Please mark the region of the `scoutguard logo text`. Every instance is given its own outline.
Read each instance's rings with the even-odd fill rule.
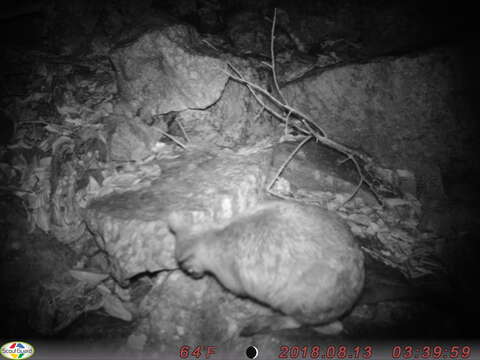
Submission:
[[[28,343],[20,341],[12,341],[14,342],[9,342],[1,346],[0,351],[2,356],[8,359],[27,359],[33,356],[35,350],[33,346]]]

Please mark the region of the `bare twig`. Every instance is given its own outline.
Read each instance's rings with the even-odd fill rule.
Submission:
[[[261,115],[265,109],[265,108],[263,105],[261,108],[255,116],[253,120],[255,123],[256,121]]]
[[[280,88],[277,80],[276,69],[275,54],[274,50],[275,34],[276,18],[276,14],[277,12],[275,7],[274,11],[274,15],[272,23],[271,36],[271,68],[273,76],[273,80],[277,91],[283,103],[287,105],[288,104]]]
[[[353,155],[347,155],[347,157],[342,163],[346,161],[350,160],[353,162],[358,174],[359,174],[360,178],[359,182],[354,190],[350,196],[340,205],[339,205],[337,209],[343,206],[353,199],[360,189],[362,184],[366,184],[374,195],[381,205],[383,205],[383,202],[381,198],[374,188],[370,181],[369,181],[365,178],[364,173],[361,168],[360,165]]]
[[[187,147],[173,136],[167,133],[160,129],[158,129],[159,132],[166,136],[180,146],[184,149]]]
[[[267,187],[267,191],[271,192],[270,191],[272,187],[285,168],[295,155],[301,148],[305,144],[310,140],[311,140],[313,136],[309,135],[298,145],[285,161],[279,169],[272,180]]]
[[[216,51],[219,51],[218,48],[215,47],[211,42],[206,39],[202,39],[202,43],[203,42],[210,47]]]
[[[285,129],[284,133],[286,137],[288,134],[289,120],[291,113],[290,111],[289,111],[285,119]]]
[[[178,117],[177,115],[175,118],[175,120],[178,124],[184,136],[188,143],[189,141],[190,143],[190,139],[187,134],[182,124],[182,123]]]
[[[300,203],[302,202],[292,197],[286,196],[280,193],[274,192],[276,191],[268,190],[267,188],[268,193],[279,198],[289,201],[295,201]]]
[[[350,196],[340,205],[339,205],[337,209],[344,206],[345,205],[353,199],[360,189],[362,184],[365,182],[365,179],[358,163],[353,156],[347,156],[347,159],[352,161],[355,165],[356,169],[360,176],[360,178],[359,182]]]

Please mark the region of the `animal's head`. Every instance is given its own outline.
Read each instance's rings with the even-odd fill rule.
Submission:
[[[168,219],[169,228],[176,238],[175,247],[175,258],[180,268],[190,276],[197,279],[203,277],[206,270],[205,265],[206,258],[203,253],[203,245],[200,237],[192,235],[190,226],[183,216],[177,213],[172,213]]]

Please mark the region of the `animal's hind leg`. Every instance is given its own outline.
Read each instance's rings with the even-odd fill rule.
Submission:
[[[244,327],[240,333],[240,336],[251,336],[255,334],[262,333],[266,333],[279,330],[290,329],[294,329],[303,326],[297,321],[291,317],[282,315],[267,315],[265,316],[258,316]]]

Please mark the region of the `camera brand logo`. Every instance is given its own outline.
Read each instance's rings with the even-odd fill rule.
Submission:
[[[16,341],[12,342],[9,342],[1,346],[0,351],[2,356],[8,359],[27,359],[33,356],[35,350],[33,346],[28,343],[20,341]]]

